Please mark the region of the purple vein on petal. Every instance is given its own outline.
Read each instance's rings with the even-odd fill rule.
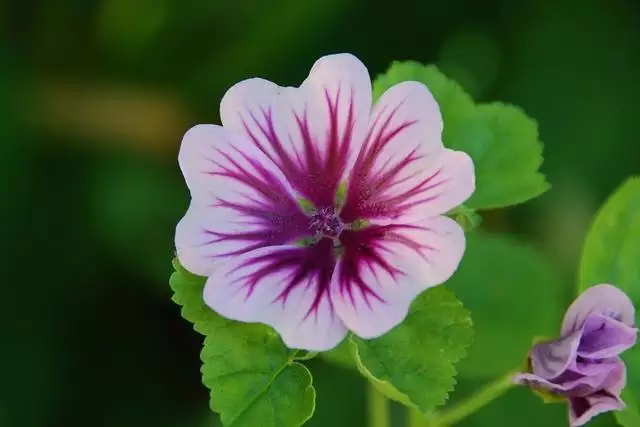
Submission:
[[[316,244],[308,247],[281,247],[255,257],[251,257],[236,267],[236,271],[252,267],[251,272],[237,278],[236,282],[243,284],[239,290],[245,289],[246,293],[245,299],[249,299],[262,280],[271,275],[283,272],[287,273],[281,292],[274,296],[272,303],[279,303],[286,306],[289,295],[294,289],[302,287],[316,294],[306,314],[305,319],[317,311],[321,302],[326,297],[331,305],[329,295],[330,283],[335,265],[335,258],[333,254],[333,242],[328,239],[323,239]]]
[[[327,127],[321,135],[312,135],[310,120],[306,107],[301,112],[287,111],[292,117],[284,117],[285,121],[291,119],[296,131],[294,135],[279,135],[274,124],[275,120],[284,119],[280,117],[275,117],[271,107],[261,108],[259,112],[249,111],[249,116],[261,135],[254,133],[246,120],[241,116],[244,130],[257,147],[277,165],[293,188],[319,208],[332,205],[339,185],[347,166],[350,147],[352,143],[355,118],[352,88],[347,111],[337,111],[342,92],[339,87],[334,96],[326,88],[323,92],[324,112],[327,116]],[[285,137],[289,139],[289,145],[298,148],[289,153],[282,142]],[[340,117],[344,116],[344,125],[340,126]],[[294,143],[299,139],[299,144]]]
[[[429,189],[427,186],[433,176],[424,179],[405,191],[397,192],[397,186],[416,179],[417,171],[407,176],[401,176],[411,166],[425,157],[418,154],[418,146],[405,155],[399,158],[390,157],[380,166],[379,157],[382,151],[398,136],[416,124],[417,120],[401,120],[396,124],[392,124],[404,102],[400,102],[383,118],[388,109],[386,104],[374,119],[361,150],[357,157],[349,182],[346,203],[340,215],[348,223],[358,218],[397,217],[414,205],[423,201],[408,203],[411,198]]]
[[[212,238],[202,244],[209,245],[226,241],[247,242],[243,247],[217,256],[229,256],[238,255],[262,247],[289,243],[308,234],[307,225],[308,219],[280,180],[262,164],[234,146],[232,148],[243,158],[251,168],[244,167],[229,154],[220,149],[216,150],[221,160],[207,159],[215,168],[204,173],[208,175],[223,177],[232,180],[245,186],[258,194],[259,199],[245,194],[233,194],[233,200],[217,197],[215,202],[210,206],[229,209],[236,212],[241,220],[237,220],[235,224],[247,226],[243,231],[231,231],[215,229],[204,229],[203,233]]]
[[[437,252],[437,248],[419,243],[406,236],[406,230],[414,230],[431,231],[428,229],[412,225],[387,225],[383,226],[373,226],[357,231],[347,231],[339,238],[344,247],[344,253],[341,268],[338,273],[338,290],[342,296],[346,295],[355,307],[354,291],[359,291],[367,305],[371,308],[370,297],[381,303],[387,302],[365,282],[362,277],[363,269],[366,268],[376,280],[380,281],[379,274],[384,272],[395,281],[407,274],[397,267],[390,264],[388,260],[390,256],[395,254],[388,243],[393,243],[409,249],[416,253],[428,263],[428,255],[424,252]]]

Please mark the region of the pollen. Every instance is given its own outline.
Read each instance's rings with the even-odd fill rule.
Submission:
[[[313,212],[309,222],[309,228],[311,228],[318,237],[326,237],[334,239],[338,238],[344,229],[345,227],[343,223],[336,213],[335,209],[331,207],[319,209]]]

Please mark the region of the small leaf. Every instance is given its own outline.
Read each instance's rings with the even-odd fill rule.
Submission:
[[[618,287],[629,295],[636,307],[640,307],[640,262],[638,262],[640,251],[640,178],[634,177],[626,181],[601,207],[587,235],[582,255],[578,292],[581,293],[589,287],[603,283],[608,283]],[[640,423],[639,399],[640,393],[640,348],[636,347],[621,356],[627,364],[628,385],[622,397],[627,404],[626,410],[615,414],[619,423],[626,427],[637,427]]]
[[[407,395],[397,390],[390,382],[376,378],[363,364],[358,353],[358,348],[351,338],[348,342],[351,352],[351,356],[356,368],[366,379],[370,381],[376,390],[387,397],[400,403],[406,406],[415,408],[416,406],[411,401]]]
[[[467,152],[474,161],[476,177],[476,191],[466,203],[468,207],[476,209],[490,209],[519,204],[541,195],[550,187],[545,178],[538,170],[543,161],[542,152],[542,144],[538,139],[537,123],[516,106],[499,103],[479,104],[473,114],[468,115],[458,126],[450,130],[449,139],[445,141],[450,148]]]
[[[540,336],[556,337],[565,308],[564,296],[568,288],[559,272],[552,264],[533,249],[509,237],[492,235],[477,231],[467,235],[467,247],[460,267],[446,284],[473,314],[475,335],[474,343],[469,350],[469,356],[458,365],[460,375],[470,378],[486,378],[501,375],[524,364],[535,337]]]
[[[444,141],[448,139],[449,128],[453,128],[476,108],[472,99],[457,82],[448,78],[433,65],[426,66],[414,61],[394,61],[386,73],[378,76],[375,80],[373,86],[373,94],[374,100],[378,98],[388,89],[394,85],[403,81],[417,81],[426,85],[432,93],[438,104],[444,121]]]
[[[252,427],[257,426],[282,427],[299,427],[310,418],[314,411],[315,393],[310,372],[302,364],[292,362],[295,352],[285,348],[279,338],[265,332],[265,328],[260,325],[234,325],[221,324],[219,329],[215,330],[213,335],[206,338],[202,354],[203,366],[202,370],[203,382],[211,391],[211,409],[221,414],[222,424],[227,427]]]
[[[416,407],[425,414],[445,402],[449,392],[454,389],[456,371],[453,365],[466,355],[466,350],[473,340],[473,331],[469,313],[449,290],[442,285],[424,292],[413,302],[409,315],[402,323],[383,336],[370,340],[352,337],[353,353],[361,370],[379,390],[391,398],[410,406]]]
[[[470,209],[463,204],[457,207],[446,215],[455,220],[461,226],[465,232],[469,232],[476,228],[481,224],[482,220],[482,216],[472,209]]]
[[[207,306],[204,303],[202,292],[206,278],[192,274],[183,267],[175,257],[173,261],[174,273],[171,275],[169,283],[174,293],[172,300],[177,304],[181,306],[181,316],[194,325],[194,329],[201,334],[206,335],[210,334],[215,327],[222,321],[220,317]]]
[[[425,66],[416,62],[393,62],[387,73],[376,78],[373,88],[374,98],[379,97],[385,90],[402,81],[411,80],[422,82],[430,89],[440,108],[444,121],[443,138],[445,146],[468,153],[473,159],[476,172],[476,190],[466,204],[469,209],[490,209],[519,204],[536,197],[545,192],[550,187],[544,177],[538,170],[543,161],[542,154],[542,144],[538,138],[537,124],[519,108],[511,105],[496,103],[475,105],[470,96],[455,82],[448,79],[435,66]]]
[[[217,315],[204,304],[202,297],[205,278],[194,275],[185,270],[178,261],[174,260],[175,271],[170,280],[175,302],[182,306],[182,316],[194,324],[194,329],[206,336],[201,356],[203,363],[202,371],[203,382],[211,391],[211,410],[220,413],[224,427],[299,427],[312,416],[315,406],[315,393],[310,372],[302,365],[294,361],[297,351],[286,348],[277,334],[265,325],[241,323],[225,319]]]

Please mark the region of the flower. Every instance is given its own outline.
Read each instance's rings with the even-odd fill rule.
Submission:
[[[198,125],[189,130],[183,138],[178,160],[191,196],[190,207],[177,226],[175,242],[179,261],[191,272],[208,277],[203,296],[206,304],[222,316],[239,321],[263,323],[274,327],[288,347],[318,351],[334,348],[350,330],[364,339],[380,336],[405,319],[412,300],[425,289],[448,280],[459,264],[466,244],[461,226],[444,214],[464,202],[475,188],[473,163],[467,154],[443,148],[441,136],[443,124],[437,103],[424,85],[409,81],[390,88],[372,108],[371,80],[363,63],[348,53],[319,58],[300,87],[281,87],[260,78],[244,80],[229,89],[220,103],[221,125]]]
[[[514,378],[515,382],[529,385],[533,388],[556,397],[567,398],[569,405],[570,426],[581,426],[598,414],[609,411],[623,409],[625,405],[620,396],[626,382],[626,366],[618,355],[635,345],[637,332],[635,325],[635,309],[629,298],[616,287],[606,284],[601,284],[588,289],[571,305],[565,316],[561,332],[561,338],[536,344],[531,351],[530,360],[531,373],[517,374]]]

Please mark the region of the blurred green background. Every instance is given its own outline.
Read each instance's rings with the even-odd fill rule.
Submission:
[[[298,85],[318,56],[348,50],[367,63],[372,76],[384,71],[392,60],[409,59],[436,64],[479,101],[499,100],[518,104],[539,122],[546,160],[543,169],[554,188],[543,196],[517,208],[484,213],[484,231],[512,234],[507,242],[494,241],[489,251],[471,251],[451,285],[470,309],[478,326],[479,349],[462,366],[454,401],[499,374],[503,358],[513,363],[523,357],[532,334],[553,333],[563,310],[573,297],[582,241],[592,215],[607,195],[629,175],[640,172],[639,117],[640,77],[640,3],[632,0],[521,0],[374,1],[354,0],[5,0],[0,3],[0,225],[2,308],[0,312],[0,427],[46,427],[80,425],[96,427],[202,427],[219,425],[207,408],[207,392],[199,381],[200,339],[169,299],[173,229],[189,201],[175,160],[182,133],[196,123],[217,123],[219,99],[230,85],[249,76],[261,76],[285,85]],[[349,370],[316,359],[310,363],[318,390],[317,411],[309,426],[357,427],[366,425],[366,382]],[[460,424],[464,427],[525,426],[563,427],[567,422],[564,405],[544,405],[527,390],[518,388]],[[505,266],[500,260],[501,245],[527,245],[526,250],[538,252],[540,266]],[[484,269],[488,282],[474,281],[474,264]],[[605,415],[592,425],[614,426],[613,418]],[[549,313],[538,321],[533,312]]]

